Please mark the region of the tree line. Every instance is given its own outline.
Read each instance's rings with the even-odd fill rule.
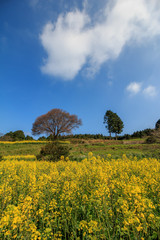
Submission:
[[[38,117],[33,124],[32,129],[32,135],[47,135],[45,136],[40,136],[38,140],[55,140],[58,138],[65,139],[63,138],[67,138],[92,139],[90,138],[97,139],[114,139],[119,140],[135,138],[142,138],[142,137],[155,135],[155,129],[146,129],[141,131],[137,131],[132,134],[127,134],[120,136],[117,135],[122,133],[124,127],[124,123],[118,115],[110,110],[107,110],[104,116],[104,120],[103,122],[109,134],[109,137],[101,134],[77,134],[73,135],[72,130],[82,125],[82,120],[77,117],[76,115],[72,115],[65,111],[60,109],[53,109],[49,111],[49,112]],[[25,136],[24,132],[22,130],[18,130],[14,132],[11,131],[0,137],[0,141],[14,141],[31,140],[35,140],[30,135]],[[155,125],[156,133],[157,135],[157,131],[160,127],[160,120],[158,120]],[[111,136],[115,133],[115,137]]]
[[[28,136],[30,135],[25,136],[24,132],[22,130],[18,130],[16,131],[11,131],[5,134],[6,135],[1,134],[0,141],[19,141],[30,140],[34,140],[32,136]]]

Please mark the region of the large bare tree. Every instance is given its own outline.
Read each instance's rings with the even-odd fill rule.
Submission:
[[[47,134],[47,135],[51,134],[56,139],[60,134],[65,133],[71,133],[72,131],[72,129],[78,128],[82,123],[81,119],[77,119],[79,118],[75,115],[71,115],[67,112],[63,110],[59,109],[52,109],[47,113],[38,117],[33,124],[32,130],[32,134],[34,135]]]

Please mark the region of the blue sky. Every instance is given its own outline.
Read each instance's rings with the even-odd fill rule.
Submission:
[[[86,0],[82,1],[74,0],[13,0],[0,0],[0,107],[1,111],[0,124],[0,132],[5,133],[9,131],[22,130],[27,134],[31,133],[32,125],[36,118],[54,108],[60,108],[72,114],[76,114],[82,119],[83,125],[72,133],[100,133],[108,135],[103,123],[103,118],[107,109],[117,113],[124,122],[124,129],[123,134],[154,127],[156,122],[160,117],[160,18],[160,0],[151,1],[145,0],[98,0]]]

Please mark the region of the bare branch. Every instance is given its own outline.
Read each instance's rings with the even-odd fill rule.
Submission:
[[[59,136],[62,133],[71,133],[73,129],[78,128],[82,123],[81,119],[77,119],[79,118],[75,115],[71,115],[65,111],[64,111],[60,109],[52,109],[52,110],[45,114],[38,117],[33,124],[32,130],[32,134],[34,135],[47,134],[52,134],[55,138]]]

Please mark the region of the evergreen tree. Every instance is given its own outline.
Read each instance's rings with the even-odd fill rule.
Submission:
[[[122,121],[119,116],[115,113],[114,113],[113,128],[112,132],[115,133],[116,139],[117,141],[117,134],[120,134],[122,131],[124,127],[124,125]]]
[[[110,110],[106,111],[106,112],[104,116],[104,122],[103,122],[106,126],[105,125],[106,129],[108,129],[108,130],[110,137],[111,140],[111,134],[113,131],[113,125],[114,113]]]
[[[106,124],[105,128],[106,127],[107,128],[110,135],[110,139],[111,137],[111,133],[115,133],[115,135],[117,140],[117,134],[120,134],[122,131],[124,127],[124,125],[122,121],[118,115],[110,110],[106,111],[106,112],[104,116],[104,124]]]
[[[18,141],[25,140],[25,135],[23,131],[22,130],[18,130],[14,132],[13,133],[13,137],[15,141],[17,140]]]
[[[156,131],[160,126],[160,119],[156,122],[155,127]]]

